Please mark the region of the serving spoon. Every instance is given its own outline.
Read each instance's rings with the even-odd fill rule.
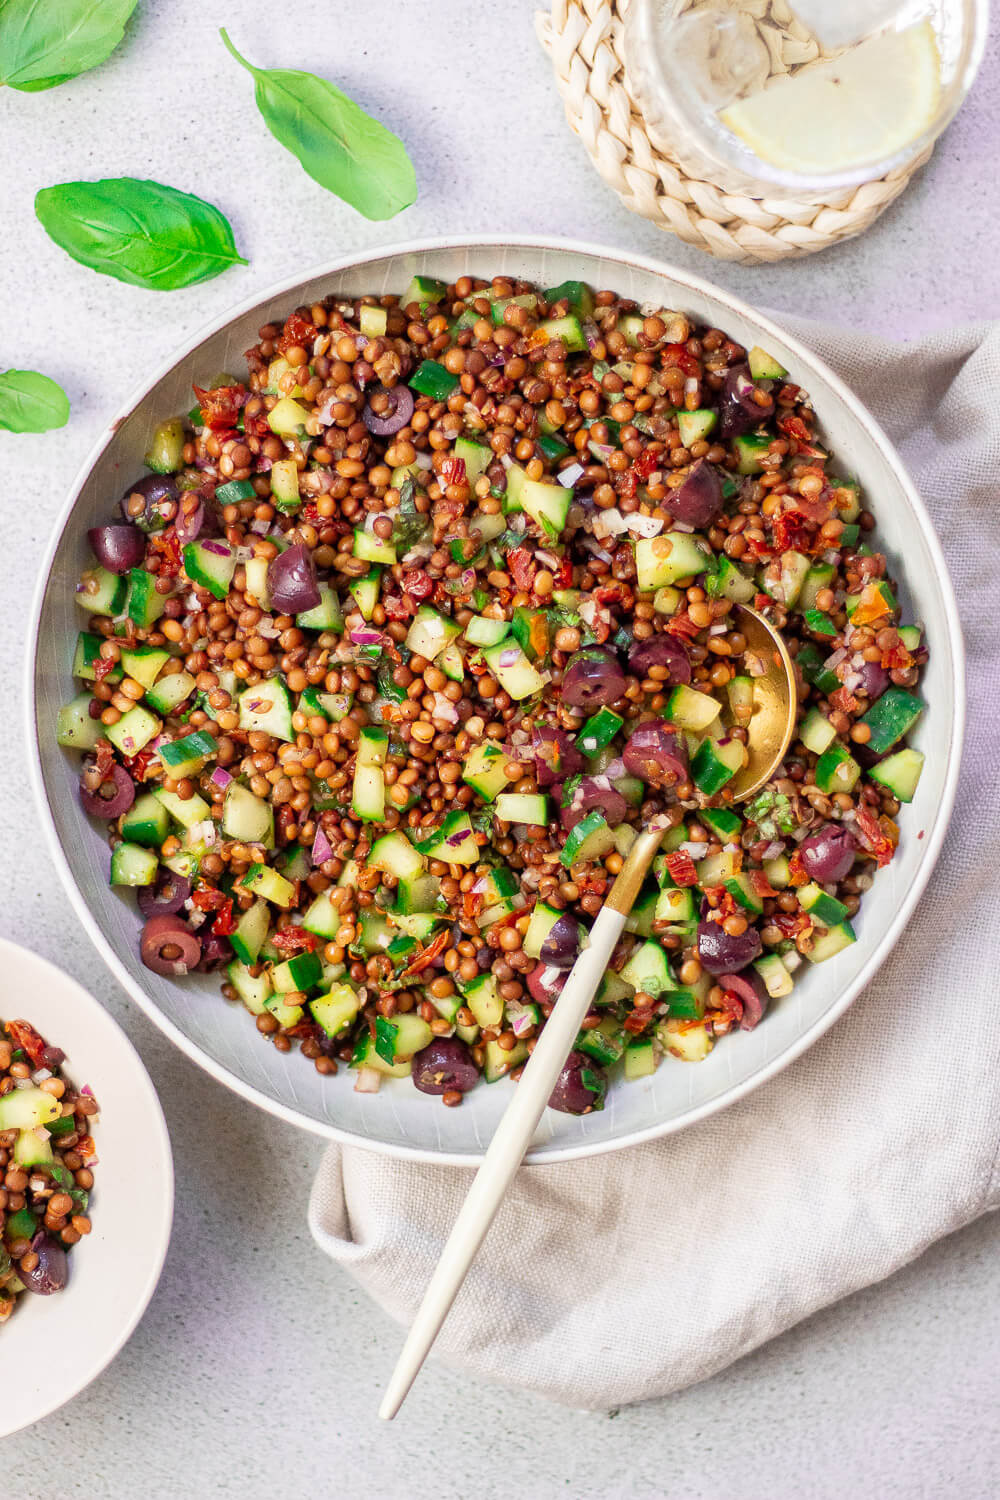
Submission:
[[[655,855],[671,822],[655,818],[636,838],[537,1041],[451,1231],[400,1354],[379,1409],[380,1419],[391,1420],[398,1412],[434,1342],[518,1168],[574,1043]],[[797,701],[794,669],[781,637],[761,615],[744,605],[733,606],[747,644],[744,660],[754,683],[754,704],[747,730],[747,762],[729,783],[736,800],[746,800],[766,782],[783,760],[794,730]]]

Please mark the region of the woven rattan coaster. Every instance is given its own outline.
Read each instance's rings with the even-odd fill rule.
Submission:
[[[808,255],[863,232],[904,189],[913,173],[929,159],[931,147],[905,168],[820,201],[799,202],[782,199],[757,199],[721,191],[710,183],[692,177],[651,143],[631,96],[623,58],[621,20],[630,0],[552,0],[551,13],[536,14],[536,33],[552,60],[570,126],[582,139],[599,174],[629,208],[685,241],[722,259],[750,263],[771,262]],[[810,42],[780,0],[747,0],[769,52],[771,74],[803,61]]]

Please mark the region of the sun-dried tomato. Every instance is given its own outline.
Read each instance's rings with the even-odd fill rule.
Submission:
[[[768,919],[769,923],[777,927],[784,937],[791,938],[810,927],[811,923],[809,918],[805,912],[800,909],[793,913],[776,912]]]
[[[761,899],[772,898],[779,894],[772,887],[764,871],[752,868],[748,873],[754,894]]]
[[[782,432],[799,446],[798,451],[813,456],[813,435],[801,417],[793,413],[789,413],[779,416],[776,420],[776,424]]]
[[[297,313],[292,313],[285,321],[283,332],[276,341],[275,346],[279,354],[284,355],[288,349],[296,346],[305,348],[307,353],[311,352],[311,347],[318,334],[318,330],[314,324]]]
[[[809,553],[813,548],[817,534],[816,525],[795,508],[780,513],[772,519],[772,529],[775,548],[781,552],[792,550]]]
[[[593,596],[601,605],[624,604],[624,589],[622,584],[618,583],[600,586],[593,590]]]
[[[697,377],[701,374],[701,364],[699,358],[688,350],[685,343],[672,343],[666,345],[663,350],[663,364],[668,367],[673,366],[681,369],[686,376]]]
[[[632,1011],[625,1019],[623,1023],[624,1029],[631,1034],[636,1035],[644,1031],[649,1024],[650,1018],[650,1012]]]
[[[686,851],[678,850],[666,855],[665,863],[671,877],[677,887],[685,887],[697,884],[697,872],[690,854]]]
[[[403,574],[403,589],[408,596],[419,603],[427,599],[435,590],[435,582],[423,569],[412,569]]]
[[[440,470],[441,478],[445,485],[455,485],[463,483],[466,477],[466,465],[464,459],[450,455],[443,463]]]
[[[235,929],[236,923],[234,919],[234,904],[232,898],[227,898],[219,909],[211,927],[211,931],[214,935],[223,936],[229,936]]]
[[[463,916],[468,919],[472,919],[478,916],[483,909],[484,897],[483,893],[470,890],[463,893]]]
[[[159,577],[174,577],[180,572],[182,567],[181,542],[172,528],[150,538],[149,548],[160,557]]]
[[[792,886],[798,887],[809,883],[810,877],[804,866],[800,850],[795,850],[789,860],[789,881]]]
[[[421,972],[434,964],[436,960],[446,947],[450,937],[449,929],[445,928],[432,941],[403,971],[403,975],[409,975]]]
[[[203,424],[214,431],[235,428],[240,411],[249,397],[249,393],[243,385],[222,386],[211,390],[207,390],[193,385],[201,410]]]
[[[314,952],[317,945],[317,939],[315,935],[300,926],[293,925],[272,933],[271,940],[274,946],[284,953],[289,956],[302,951]]]
[[[13,1020],[7,1023],[7,1030],[16,1047],[23,1049],[35,1069],[44,1066],[46,1043],[37,1031],[27,1022],[20,1020]]]
[[[414,601],[401,595],[392,594],[382,598],[382,604],[388,619],[399,621],[409,619],[414,612]]]
[[[266,414],[261,411],[252,415],[244,414],[244,436],[254,437],[264,439],[271,435]]]
[[[536,571],[536,567],[529,549],[523,546],[518,546],[509,551],[506,558],[508,569],[518,589],[528,592],[532,589]]]
[[[669,618],[666,625],[666,630],[679,637],[689,640],[695,639],[699,633],[701,628],[691,618],[690,614],[685,611]]]
[[[848,714],[853,713],[858,707],[858,701],[846,687],[842,686],[833,692],[829,697],[829,701],[834,708]]]
[[[884,824],[888,824],[895,830],[895,826],[889,818],[877,819],[869,809],[863,805],[858,809],[856,826],[863,847],[875,857],[877,864],[880,868],[888,864],[894,855],[896,845],[893,839],[889,837]]]
[[[915,658],[900,640],[888,650],[883,652],[880,663],[883,668],[888,671],[896,670],[903,671],[907,670],[914,665]]]
[[[102,778],[106,778],[114,763],[114,753],[113,748],[107,739],[102,738],[98,740],[95,747],[94,764],[95,768],[100,774]]]
[[[123,757],[124,764],[135,781],[141,782],[145,779],[145,775],[149,765],[155,756],[155,751],[148,745],[131,757]]]
[[[321,1040],[323,1036],[322,1030],[316,1022],[301,1020],[292,1027],[286,1029],[284,1034],[289,1037],[300,1041],[309,1040]]]
[[[222,908],[228,899],[224,892],[216,888],[203,885],[197,888],[191,895],[192,904],[202,912],[216,911]]]
[[[101,682],[114,669],[117,664],[114,660],[109,657],[99,656],[94,663],[94,669],[95,681]]]
[[[573,579],[573,566],[569,557],[563,557],[554,575],[554,587],[561,590],[571,588]]]

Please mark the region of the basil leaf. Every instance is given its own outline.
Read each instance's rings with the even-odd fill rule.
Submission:
[[[104,62],[122,40],[126,24],[138,0],[58,0],[57,5],[40,0],[4,0],[0,7],[0,83],[29,93],[54,87]]]
[[[49,236],[77,262],[131,285],[164,291],[187,287],[216,276],[233,264],[248,264],[237,252],[229,223],[217,208],[197,197],[151,181],[125,177],[91,182],[67,182],[40,190],[35,197],[35,213]]]
[[[378,1056],[390,1066],[394,1064],[396,1060],[395,1052],[397,1031],[397,1027],[386,1018],[379,1016],[376,1019],[375,1050]]]
[[[307,173],[324,188],[338,196],[370,220],[387,220],[415,201],[417,194],[415,171],[401,140],[327,80],[303,71],[257,69],[241,56],[230,40],[224,28],[219,31],[230,54],[254,77],[256,104],[273,136],[297,158]]]
[[[0,374],[0,428],[19,433],[38,433],[65,426],[69,416],[70,404],[66,394],[56,382],[37,372],[12,369]]]

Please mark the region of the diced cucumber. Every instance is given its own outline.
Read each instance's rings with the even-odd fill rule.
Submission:
[[[437,659],[437,666],[451,681],[464,682],[465,676],[465,659],[458,644],[454,641],[447,644]]]
[[[155,787],[152,794],[161,804],[172,818],[186,828],[190,828],[211,817],[211,811],[208,802],[197,793],[188,799],[181,799],[176,793],[168,791],[161,787]]]
[[[747,359],[751,377],[755,381],[763,379],[782,379],[786,377],[788,372],[776,359],[759,346],[754,345],[749,351]]]
[[[94,698],[87,692],[83,692],[58,710],[56,724],[56,738],[59,745],[82,752],[93,750],[105,734],[105,728],[100,719],[91,717],[89,710]]]
[[[15,1089],[0,1097],[0,1131],[18,1130],[32,1130],[46,1125],[61,1115],[61,1104],[53,1095],[39,1088],[30,1087],[23,1089]]]
[[[437,877],[425,873],[412,880],[403,880],[398,883],[394,913],[406,915],[433,912],[437,911],[443,903],[441,893],[440,882]]]
[[[860,721],[871,729],[871,735],[866,748],[875,753],[881,753],[889,749],[910,730],[919,717],[925,706],[921,699],[899,687],[889,687],[871,706]]]
[[[724,849],[698,861],[696,866],[698,885],[703,889],[724,885],[726,881],[735,875],[738,869],[738,856],[728,850]]]
[[[810,559],[795,550],[782,553],[778,562],[779,575],[777,579],[769,578],[769,567],[761,570],[760,581],[762,590],[777,601],[789,608],[794,608],[810,568]]]
[[[670,1017],[657,1027],[657,1036],[665,1050],[672,1056],[682,1061],[697,1062],[705,1059],[714,1045],[714,1038],[704,1022],[694,1022]]]
[[[217,745],[214,736],[204,730],[198,730],[177,740],[162,743],[158,750],[159,759],[173,781],[194,777],[203,769],[208,760],[217,756]]]
[[[800,905],[815,921],[828,928],[836,925],[848,916],[848,908],[836,898],[830,895],[816,882],[810,882],[799,889],[798,896]]]
[[[632,986],[636,991],[642,991],[656,997],[677,987],[670,970],[668,954],[659,943],[653,940],[647,940],[636,949],[620,972],[622,982]]]
[[[790,867],[788,859],[783,855],[779,855],[771,859],[764,860],[762,866],[763,872],[772,888],[776,890],[786,889],[790,883]]]
[[[736,739],[713,741],[707,738],[702,741],[690,763],[691,776],[698,788],[707,795],[713,795],[743,767],[745,755],[744,745]]]
[[[412,1064],[410,1060],[401,1060],[391,1064],[378,1054],[375,1041],[366,1030],[356,1041],[350,1065],[351,1069],[368,1068],[384,1075],[396,1078],[406,1078],[412,1074]],[[388,1044],[392,1040],[384,1029],[383,1034],[386,1038],[384,1045],[388,1051]]]
[[[279,399],[267,415],[267,421],[272,433],[280,437],[298,437],[304,435],[307,422],[311,414],[309,410],[289,395]]]
[[[550,307],[561,301],[566,301],[570,307],[579,317],[588,318],[592,316],[595,304],[592,290],[586,283],[571,279],[563,282],[544,291],[543,295],[546,302]]]
[[[525,471],[513,462],[507,471],[507,495],[512,504],[511,508],[523,509],[548,538],[557,538],[565,527],[573,494],[572,489],[558,483],[544,482],[529,479]]]
[[[302,926],[327,941],[334,941],[342,922],[339,910],[333,903],[328,892],[324,891],[315,897],[302,919]]]
[[[522,942],[522,950],[530,958],[539,959],[542,945],[555,924],[566,913],[539,900],[534,908]]]
[[[124,757],[132,757],[145,747],[162,729],[162,721],[142,705],[137,705],[124,714],[116,724],[104,727],[106,736]]]
[[[448,814],[438,829],[419,844],[419,850],[429,858],[451,864],[472,865],[479,859],[479,848],[469,815],[463,811],[455,811]]]
[[[426,870],[426,860],[403,833],[394,831],[384,835],[373,843],[367,861],[367,865],[395,877],[398,882],[415,881]]]
[[[472,1011],[478,1025],[484,1029],[495,1028],[503,1022],[504,1005],[497,986],[496,977],[487,972],[474,978],[462,987],[466,1006]]]
[[[621,1059],[625,1049],[625,1039],[619,1024],[609,1017],[599,1026],[589,1030],[582,1030],[576,1040],[575,1049],[593,1058],[603,1066],[609,1066]]]
[[[471,644],[481,647],[495,646],[508,635],[510,630],[509,622],[482,616],[474,616],[465,627],[466,638]]]
[[[636,539],[634,546],[638,589],[643,592],[652,592],[663,586],[670,585],[679,579],[697,576],[711,566],[711,558],[705,549],[704,540],[696,534],[672,531],[657,537]]]
[[[369,955],[387,951],[393,941],[395,934],[386,917],[381,911],[373,907],[362,910],[359,918],[360,932],[356,945],[362,953]]]
[[[125,612],[134,623],[143,628],[149,628],[163,613],[166,606],[166,596],[158,592],[155,587],[156,579],[154,575],[140,568],[133,568],[128,575],[128,587],[125,608]]]
[[[347,1029],[355,1019],[360,1009],[360,1002],[357,994],[348,983],[338,983],[333,986],[327,994],[312,1001],[308,1007],[312,1017],[329,1037],[335,1037]]]
[[[222,831],[227,837],[243,843],[259,843],[269,847],[273,844],[274,834],[273,807],[234,779],[227,785],[223,802]]]
[[[169,653],[156,647],[138,645],[130,649],[122,649],[120,658],[122,671],[141,685],[148,694],[160,672],[170,659]]]
[[[860,777],[860,766],[843,746],[838,743],[833,743],[818,760],[815,771],[816,784],[825,794],[834,794],[838,792],[851,792]]]
[[[492,674],[511,698],[520,701],[543,690],[547,679],[540,675],[517,644],[510,639],[483,650],[483,656]]]
[[[588,346],[584,332],[578,317],[572,314],[559,318],[549,319],[539,325],[539,334],[544,333],[550,341],[561,340],[568,354],[586,352]]]
[[[626,1047],[624,1054],[624,1077],[629,1080],[635,1080],[654,1074],[657,1064],[652,1038],[641,1038],[630,1042]]]
[[[267,901],[258,898],[246,911],[241,914],[229,939],[234,951],[243,964],[250,966],[255,964],[267,938],[270,927],[270,913]]]
[[[750,603],[758,590],[755,581],[745,573],[725,554],[721,554],[718,559],[716,571],[707,577],[705,587],[707,595],[712,598],[725,598],[738,603]]]
[[[698,819],[724,842],[738,841],[741,833],[743,821],[739,815],[728,809],[714,808],[704,808],[699,810]]]
[[[366,575],[360,578],[352,579],[349,584],[349,590],[366,622],[371,620],[378,601],[382,569],[379,565],[373,564]]]
[[[898,634],[901,642],[908,651],[914,652],[920,647],[922,638],[922,631],[921,627],[914,625],[898,627]]]
[[[330,585],[324,582],[318,585],[320,596],[320,602],[309,610],[301,612],[295,617],[299,627],[317,631],[333,631],[342,634],[344,627],[344,616],[338,596]]]
[[[205,543],[197,542],[188,543],[183,550],[184,570],[192,583],[204,587],[218,599],[223,600],[227,598],[237,561],[235,550],[222,541],[213,540]]]
[[[100,650],[104,637],[88,631],[80,631],[77,636],[72,669],[72,676],[90,682],[97,681],[96,665],[101,656]],[[110,672],[102,676],[103,682],[114,683],[120,681],[122,676],[122,668],[115,665]]]
[[[871,769],[870,775],[872,779],[887,787],[900,802],[907,803],[912,802],[923,767],[925,758],[922,752],[906,747],[894,753]]]
[[[357,760],[362,765],[380,767],[384,765],[388,750],[388,731],[380,726],[367,726],[361,730],[358,741]]]
[[[575,745],[586,758],[592,758],[609,746],[623,726],[623,718],[604,706],[585,722],[576,738]]]
[[[736,726],[746,727],[752,718],[754,707],[754,681],[748,676],[739,675],[732,678],[726,686],[726,690],[730,711]]]
[[[12,1154],[13,1164],[18,1167],[27,1168],[52,1166],[55,1162],[55,1157],[51,1142],[51,1136],[48,1128],[40,1127],[34,1130],[21,1130],[14,1143]],[[8,1231],[8,1238],[14,1238]]]
[[[459,635],[462,627],[430,606],[420,605],[406,636],[405,644],[412,653],[423,657],[429,662],[433,661],[445,647]]]
[[[545,827],[548,821],[548,799],[544,794],[502,793],[496,797],[495,810],[497,818],[509,823],[525,824]]]
[[[514,609],[511,624],[511,633],[529,659],[533,662],[548,655],[550,642],[549,621],[547,612],[543,610],[530,610],[520,606]]]
[[[269,473],[272,501],[277,509],[285,513],[297,512],[301,504],[299,488],[299,469],[294,459],[286,458],[273,463]],[[220,493],[216,491],[217,501]]]
[[[114,885],[138,887],[151,885],[155,880],[158,867],[157,855],[152,850],[133,843],[123,842],[115,846],[112,852],[110,870],[110,883]]]
[[[441,364],[435,360],[425,359],[408,379],[408,386],[419,394],[427,396],[434,402],[445,402],[451,394],[459,388],[459,377],[449,371]]]
[[[440,301],[447,291],[446,283],[438,279],[421,275],[415,275],[400,298],[399,305],[404,311],[415,303],[422,315],[427,307]]]
[[[845,920],[824,932],[814,939],[812,948],[805,954],[811,963],[823,962],[834,956],[856,941],[856,935],[850,922]]]
[[[319,715],[334,723],[340,722],[349,713],[353,700],[353,694],[338,693],[332,694],[321,692],[314,686],[310,686],[301,694],[299,704],[301,711],[311,716]]]
[[[764,984],[770,998],[782,998],[791,992],[794,986],[793,979],[779,953],[771,952],[756,960],[753,966]]]
[[[807,683],[817,688],[821,693],[828,694],[834,692],[841,686],[840,680],[831,668],[826,667],[824,655],[813,642],[808,642],[796,656],[796,662],[799,666]]]
[[[293,702],[283,677],[275,676],[248,687],[240,693],[238,702],[239,716],[239,728],[248,732],[262,732],[282,741],[294,742],[295,734],[292,723]]]
[[[819,709],[814,707],[808,711],[799,729],[799,738],[808,749],[820,757],[836,739],[837,731],[830,721]]]
[[[426,913],[417,913],[410,915],[394,912],[390,916],[393,924],[403,935],[424,944],[429,943],[435,935],[439,925],[445,918],[444,914]]]
[[[743,909],[755,915],[761,914],[763,910],[763,899],[757,895],[750,877],[746,872],[738,872],[724,880],[725,889]]]
[[[148,688],[145,696],[148,703],[159,713],[165,716],[172,714],[190,695],[196,688],[196,680],[189,672],[182,671],[159,677],[152,687]]]
[[[849,619],[853,619],[862,602],[876,605],[879,613],[872,611],[871,618],[882,618],[886,613],[891,615],[898,611],[898,603],[891,587],[886,580],[882,579],[867,585],[860,595],[848,595],[845,601],[845,609]]]
[[[463,460],[465,466],[466,480],[470,487],[474,487],[476,481],[486,470],[493,461],[495,456],[489,446],[473,441],[466,437],[458,437],[455,442],[454,451],[455,458]]]
[[[736,437],[734,441],[738,456],[738,472],[743,475],[754,475],[763,471],[763,458],[768,454],[772,440],[770,436],[748,433]]]
[[[176,417],[159,422],[153,432],[149,447],[143,458],[144,464],[156,474],[165,474],[176,472],[182,466],[185,435],[183,419]]]
[[[602,815],[595,808],[570,831],[560,855],[560,861],[567,869],[575,863],[600,859],[616,847],[614,834]]]
[[[697,908],[692,888],[666,887],[658,891],[653,917],[657,921],[668,921],[674,924],[687,924],[695,922],[697,918]]]
[[[643,887],[635,901],[625,923],[625,931],[644,938],[651,937],[652,925],[656,915],[656,907],[660,892],[654,881],[648,881]]]
[[[461,778],[486,801],[492,801],[508,784],[511,779],[506,770],[507,756],[503,749],[494,741],[485,740],[473,746],[465,760]]]
[[[356,763],[352,791],[351,809],[354,815],[364,821],[383,822],[385,817],[385,780],[383,770],[377,765],[363,764],[359,758]]]
[[[717,412],[709,409],[698,409],[691,411],[680,410],[677,414],[678,430],[683,446],[689,449],[693,444],[704,440],[714,431],[718,418]]]
[[[127,586],[125,578],[96,565],[83,573],[75,595],[76,603],[90,613],[111,616],[120,616],[125,604]]]
[[[490,1041],[485,1044],[484,1079],[487,1084],[497,1082],[523,1063],[528,1055],[527,1042],[516,1042],[512,1049],[506,1050],[500,1046],[498,1041]]]
[[[122,818],[121,829],[123,837],[131,843],[157,849],[167,837],[169,826],[168,812],[153,794],[146,793],[137,797],[132,806]]]
[[[314,952],[307,951],[294,956],[272,968],[271,977],[274,990],[282,994],[306,991],[317,986],[322,980],[322,966],[319,956]]]
[[[397,560],[396,548],[390,541],[386,541],[376,535],[362,528],[355,528],[354,537],[353,556],[371,563],[394,564]]]
[[[303,1014],[302,1007],[283,1005],[274,995],[269,976],[265,974],[254,977],[246,966],[237,960],[228,966],[227,975],[243,1004],[253,1015],[272,1014],[283,1029],[296,1024]]]
[[[831,564],[813,562],[804,580],[798,599],[798,608],[802,611],[815,609],[817,595],[824,589],[830,587],[836,573],[835,567]]]
[[[240,883],[243,889],[285,909],[291,907],[295,899],[296,887],[278,872],[263,864],[256,863],[251,865],[242,877]]]
[[[681,728],[696,733],[706,730],[720,714],[720,704],[714,697],[682,684],[674,687],[670,692],[663,714],[664,718]]]

